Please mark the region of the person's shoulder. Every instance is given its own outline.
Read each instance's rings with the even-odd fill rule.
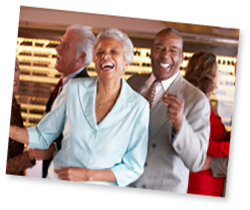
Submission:
[[[80,85],[81,86],[83,86],[87,88],[88,87],[94,83],[96,82],[96,77],[79,77],[77,78],[73,78],[69,81],[70,85],[72,88],[77,87]]]
[[[138,74],[140,75],[135,75],[129,78],[128,78],[127,82],[132,88],[133,89],[138,92],[141,88],[142,86],[150,75],[151,74]]]
[[[186,106],[190,106],[190,104],[192,108],[199,107],[203,107],[203,110],[206,110],[207,114],[209,112],[210,114],[210,107],[208,98],[206,96],[200,89],[193,85],[185,79],[183,77],[182,86],[183,96]]]
[[[138,104],[144,104],[148,102],[143,96],[135,91],[131,88],[131,89],[133,92],[134,99],[137,103]]]
[[[207,99],[206,95],[198,88],[189,82],[184,78],[181,79],[183,79],[182,84],[183,84],[182,87],[183,91],[187,92],[188,94],[185,95],[192,97],[193,99],[194,97],[200,100],[201,99]]]
[[[134,75],[128,78],[127,83],[128,81],[128,84],[135,82],[141,79],[146,78],[150,75],[148,74],[136,74],[138,75]]]
[[[130,98],[135,104],[135,106],[141,106],[145,105],[146,102],[147,104],[147,101],[142,95],[138,93],[134,90],[132,88],[124,79],[123,81],[125,88],[126,86],[126,91],[129,92]]]
[[[75,84],[79,83],[83,83],[87,84],[92,82],[90,81],[95,81],[96,79],[96,77],[76,77],[71,79],[71,83],[75,83]]]

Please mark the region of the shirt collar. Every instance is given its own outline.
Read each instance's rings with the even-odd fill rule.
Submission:
[[[171,77],[171,78],[164,80],[161,81],[161,82],[164,92],[167,90],[170,85],[175,79],[179,73],[179,70],[178,72]],[[153,73],[153,71],[148,79],[147,78],[146,84],[152,84],[155,79],[156,79]]]
[[[164,80],[161,81],[161,83],[164,89],[165,92],[171,84],[175,79],[177,76],[179,72],[178,70],[178,72],[171,77],[171,78]]]
[[[64,86],[69,80],[73,78],[82,71],[85,67],[82,68],[70,74],[63,78],[63,81],[62,82]]]

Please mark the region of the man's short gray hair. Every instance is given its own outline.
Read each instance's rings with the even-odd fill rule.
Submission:
[[[82,25],[78,24],[75,24],[70,26],[66,29],[67,33],[69,31],[74,33],[78,33],[80,35],[80,39],[76,41],[76,44],[77,52],[84,52],[86,55],[85,61],[84,62],[87,67],[92,61],[92,49],[95,39],[95,35],[86,27]]]

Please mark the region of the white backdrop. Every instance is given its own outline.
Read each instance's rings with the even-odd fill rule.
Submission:
[[[148,1],[143,0],[135,1],[130,0],[122,1],[109,0],[77,1],[73,0],[69,1],[35,1],[15,0],[6,2],[0,6],[1,22],[1,46],[0,55],[1,63],[0,102],[1,118],[1,154],[0,162],[1,200],[0,205],[2,209],[87,209],[107,208],[114,209],[173,209],[177,210],[186,208],[199,209],[235,209],[244,206],[248,206],[249,192],[249,147],[250,138],[248,134],[250,114],[249,107],[249,98],[250,72],[248,55],[250,31],[248,22],[250,18],[248,2],[241,0],[232,2],[223,0],[219,1],[214,0],[204,1],[197,0],[167,1],[158,0]],[[183,195],[157,191],[88,185],[59,181],[55,181],[33,178],[6,176],[5,171],[7,151],[10,109],[14,64],[20,5],[56,9],[68,10],[93,13],[172,21],[227,27],[240,28],[240,38],[234,109],[231,142],[227,195],[226,199],[205,197],[190,195]]]

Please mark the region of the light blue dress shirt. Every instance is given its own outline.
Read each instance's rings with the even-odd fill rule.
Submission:
[[[94,78],[85,78],[71,79],[65,86],[54,102],[52,110],[47,114],[43,118],[36,127],[28,128],[29,140],[29,144],[30,148],[38,148],[43,149],[48,148],[53,141],[61,132],[63,133],[62,148],[55,156],[49,168],[48,174],[48,178],[53,179],[60,179],[53,169],[59,169],[59,166],[68,167],[72,166],[98,170],[105,169],[111,169],[116,177],[116,182],[90,182],[99,184],[125,186],[138,179],[143,172],[147,151],[149,116],[149,104],[143,97],[131,89],[129,85],[121,78],[121,90],[118,98],[112,109],[102,121],[97,125],[95,114],[95,103],[98,80],[95,76]]]

